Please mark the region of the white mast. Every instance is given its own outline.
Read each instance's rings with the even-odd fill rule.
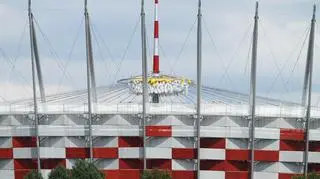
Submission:
[[[256,78],[257,58],[258,37],[258,32],[259,10],[259,3],[260,2],[256,1],[256,8],[254,20],[253,42],[252,47],[252,51],[251,72],[250,93],[249,105],[250,103],[250,110],[249,112],[251,120],[250,123],[250,148],[251,152],[250,157],[250,171],[251,179],[254,179],[255,163],[254,157],[255,145],[255,117],[256,97]]]
[[[36,138],[36,142],[37,162],[37,169],[39,173],[41,169],[40,160],[40,150],[39,133],[38,124],[39,120],[38,111],[37,97],[36,90],[36,71],[35,66],[39,67],[39,69],[37,68],[39,70],[40,68],[39,59],[37,47],[37,43],[35,39],[35,33],[34,29],[33,16],[31,8],[31,0],[29,0],[28,3],[28,13],[29,19],[30,39],[31,61],[32,69],[33,94],[34,108],[35,130]],[[41,101],[45,102],[44,93],[44,91],[41,92],[42,88],[41,89],[41,85],[43,85],[41,75],[41,70],[40,73],[38,70],[39,83],[40,87],[41,97]]]
[[[306,108],[307,108],[306,112],[305,129],[305,141],[304,162],[304,174],[307,179],[308,169],[308,164],[309,144],[309,133],[310,117],[311,105],[312,85],[312,76],[313,68],[314,48],[315,33],[316,15],[316,5],[314,5],[313,10],[313,15],[311,23],[311,29],[310,33],[308,51],[307,58],[305,85],[307,84],[306,88],[304,88],[304,95],[308,94],[308,96],[304,96],[303,99],[303,104],[305,108],[306,102],[306,98],[307,100],[307,104]],[[307,90],[308,87],[308,92]]]

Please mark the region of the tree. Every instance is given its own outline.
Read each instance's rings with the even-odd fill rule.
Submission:
[[[141,179],[170,179],[172,178],[170,174],[166,171],[154,170],[147,170],[143,172]]]
[[[24,175],[24,179],[43,179],[42,175],[40,175],[42,174],[36,171],[37,170],[34,170],[30,171],[25,177]]]
[[[309,174],[308,175],[307,179],[316,179],[320,179],[320,174],[315,172]],[[295,176],[291,178],[293,179],[306,179],[303,175],[299,176]]]
[[[60,165],[59,166],[52,170],[49,175],[48,179],[70,179],[70,171],[67,170],[64,166]]]
[[[83,160],[78,160],[73,168],[72,167],[71,174],[71,179],[105,179],[105,177],[103,173],[98,170],[94,163]]]

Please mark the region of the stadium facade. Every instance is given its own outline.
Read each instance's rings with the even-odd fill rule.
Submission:
[[[245,179],[249,178],[266,179],[288,179],[297,174],[320,170],[320,108],[310,106],[310,98],[312,75],[313,39],[311,31],[310,37],[308,61],[306,71],[305,94],[306,98],[303,105],[295,103],[255,96],[255,78],[253,78],[250,95],[220,89],[201,86],[200,82],[193,82],[187,79],[162,75],[159,70],[158,39],[158,30],[157,13],[155,13],[155,51],[153,73],[148,76],[146,69],[142,76],[118,81],[118,85],[107,87],[95,87],[94,72],[88,11],[86,7],[86,27],[88,78],[88,90],[82,90],[50,96],[45,96],[41,75],[41,68],[37,65],[38,61],[36,43],[31,8],[29,8],[32,53],[34,90],[37,72],[41,95],[38,99],[34,92],[34,99],[20,100],[0,105],[0,178],[9,179],[22,179],[24,175],[33,169],[40,169],[45,176],[59,164],[71,169],[77,159],[92,159],[98,168],[106,174],[108,179],[138,179],[144,169],[163,169],[169,171],[175,179]],[[201,1],[199,1],[198,30],[198,78],[201,82]],[[253,61],[257,60],[256,55],[258,28],[258,2],[254,34],[256,41],[253,45]],[[142,47],[145,40],[144,7],[142,2]],[[146,65],[146,59],[142,57],[144,70]],[[313,17],[312,26],[314,27],[315,17]],[[159,2],[155,0],[156,10]],[[141,51],[146,52],[143,46]]]

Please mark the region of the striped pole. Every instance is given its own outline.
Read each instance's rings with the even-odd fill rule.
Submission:
[[[159,27],[158,10],[159,0],[155,0],[155,4],[154,19],[154,48],[153,65],[153,74],[159,74],[160,70],[159,72]]]

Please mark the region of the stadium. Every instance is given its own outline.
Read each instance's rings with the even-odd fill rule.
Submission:
[[[158,48],[158,18],[157,9],[159,1],[155,0],[155,17],[153,70],[148,74],[146,58],[142,57],[143,70],[142,75],[119,80],[115,86],[95,87],[95,79],[88,11],[85,5],[87,52],[87,71],[88,89],[54,95],[45,95],[41,75],[41,68],[39,64],[31,8],[29,10],[31,48],[32,52],[34,99],[14,100],[0,105],[0,177],[7,179],[21,179],[33,169],[39,169],[45,177],[56,166],[63,165],[70,170],[77,159],[92,159],[98,168],[105,173],[108,179],[139,179],[144,169],[161,169],[169,171],[174,179],[245,179],[249,178],[266,179],[288,179],[298,174],[320,170],[320,108],[311,106],[310,101],[312,80],[313,38],[312,30],[310,35],[305,87],[303,104],[256,96],[255,91],[255,63],[257,59],[258,31],[258,1],[256,8],[251,70],[251,94],[245,94],[217,88],[201,86],[201,0],[198,7],[198,81],[193,81],[187,78],[162,74],[160,70]],[[142,54],[145,54],[144,3],[141,7],[142,31]],[[311,25],[314,29],[315,17],[315,8]],[[39,82],[40,96],[35,91]]]

